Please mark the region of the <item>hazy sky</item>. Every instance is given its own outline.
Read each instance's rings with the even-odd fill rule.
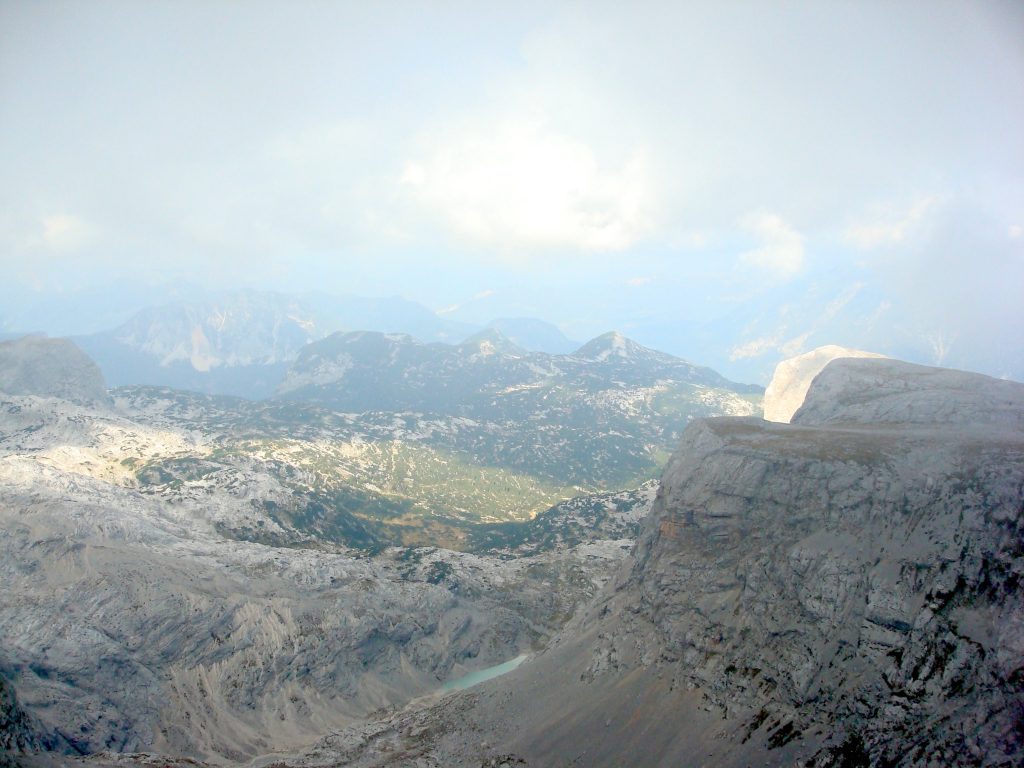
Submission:
[[[186,280],[212,288],[240,285],[405,296],[469,321],[516,313],[545,316],[579,339],[615,326],[682,353],[719,349],[718,360],[769,360],[846,334],[842,342],[903,349],[999,374],[1024,372],[1024,203],[1024,2],[643,2],[629,3],[335,2],[19,2],[0,0],[0,250],[7,295],[74,290],[116,278],[137,283]]]

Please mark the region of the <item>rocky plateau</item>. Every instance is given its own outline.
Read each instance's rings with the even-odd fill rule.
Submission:
[[[311,749],[260,764],[282,766],[751,766],[1014,766],[1024,757],[1024,608],[1022,604],[1024,476],[1024,386],[981,376],[875,359],[838,359],[825,366],[790,425],[745,417],[695,421],[666,469],[656,500],[638,541],[618,572],[589,606],[538,653],[511,673],[463,693],[412,706],[327,736]]]
[[[253,471],[227,483],[146,486],[131,459],[194,454],[214,442],[224,409],[138,391],[97,406],[41,395],[6,395],[2,401],[0,566],[6,589],[0,609],[0,723],[9,760],[31,765],[232,765],[268,768],[347,766],[805,766],[1014,766],[1024,758],[1024,544],[1024,385],[884,359],[839,359],[818,372],[788,425],[745,416],[697,419],[687,428],[658,485],[570,499],[522,523],[485,525],[462,552],[427,545],[360,550],[327,540],[271,544],[224,533],[224,519],[253,519],[253,499],[284,492],[279,477]],[[445,693],[443,681],[526,654],[518,669],[464,691]]]

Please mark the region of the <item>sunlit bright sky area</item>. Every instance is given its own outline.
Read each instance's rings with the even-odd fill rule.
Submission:
[[[799,2],[261,2],[257,1],[35,2],[4,0],[0,4],[0,324],[6,329],[66,333],[103,324],[113,296],[126,313],[165,291],[253,289],[405,297],[471,324],[514,315],[545,318],[579,341],[611,329],[741,378],[760,379],[784,356],[832,342],[1021,379],[1024,370],[1024,2]],[[71,328],[64,306],[81,313]]]

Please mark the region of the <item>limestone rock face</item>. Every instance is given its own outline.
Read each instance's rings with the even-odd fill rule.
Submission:
[[[54,339],[37,336],[27,336],[20,339],[0,343],[0,391],[15,395],[33,395],[50,396],[87,404],[105,404],[109,401],[103,376],[96,364],[73,343],[65,339]]]
[[[988,425],[1024,431],[1024,386],[1018,383],[961,371],[923,366],[887,359],[838,359],[828,363],[812,382],[801,407],[791,421],[802,424],[861,423],[919,425],[952,424],[981,426]]]
[[[1024,436],[1010,430],[991,433],[986,428],[895,430],[884,427],[780,427],[749,419],[717,419],[696,425],[664,477],[662,500],[635,552],[636,562],[620,592],[635,609],[593,652],[595,674],[630,641],[641,650],[641,663],[660,665],[678,686],[699,688],[705,704],[743,727],[733,733],[734,743],[758,741],[781,761],[787,747],[809,765],[828,765],[838,754],[859,750],[875,764],[927,765],[937,757],[941,764],[1000,764],[1023,750],[1015,710],[1023,702],[1015,679],[1024,671],[1024,607],[1016,584],[1024,565],[1021,555]],[[735,755],[721,754],[724,765]]]
[[[505,547],[483,555],[429,547],[385,549],[373,555],[335,545],[291,547],[228,538],[224,533],[254,520],[254,500],[282,499],[294,492],[252,463],[197,490],[178,487],[173,495],[146,492],[133,471],[157,457],[191,455],[225,433],[187,428],[153,410],[133,409],[121,398],[115,408],[99,409],[52,397],[0,395],[0,768],[8,751],[25,768],[73,765],[72,753],[148,751],[225,765],[277,749],[300,746],[372,712],[436,690],[444,682],[529,651],[560,628],[572,611],[602,587],[626,553],[654,497],[654,488],[574,499],[538,516],[533,549],[518,557]],[[54,754],[22,756],[40,747]],[[143,765],[178,765],[161,759]]]
[[[1024,385],[877,358],[833,360],[815,380],[792,426],[775,425],[754,419],[710,419],[693,425],[664,475],[661,495],[618,591],[591,621],[610,624],[592,651],[591,676],[604,675],[614,659],[636,658],[641,665],[659,667],[677,686],[701,690],[703,704],[738,725],[731,749],[713,749],[722,764],[731,764],[742,750],[757,741],[781,763],[788,752],[811,765],[830,765],[842,755],[860,751],[873,764],[1006,764],[1022,755],[1020,676],[1024,671],[1024,607],[1018,584],[1024,565],[1021,543],[1024,524]]]
[[[751,418],[717,418],[694,422],[663,475],[661,490],[638,542],[614,581],[544,652],[508,675],[461,696],[325,739],[312,755],[343,755],[346,766],[383,765],[383,757],[403,748],[435,765],[480,765],[484,759],[531,765],[861,766],[1010,766],[1024,761],[1024,595],[1020,585],[1024,569],[1024,385],[882,360],[843,360],[832,363],[814,384],[796,424],[777,424]],[[320,765],[304,755],[285,765]]]
[[[837,358],[876,358],[884,356],[878,354],[834,345],[827,345],[798,356],[780,362],[776,368],[772,379],[765,392],[764,403],[764,419],[771,421],[788,423],[801,405],[812,381],[824,367]]]
[[[17,765],[15,756],[40,749],[41,745],[31,719],[20,707],[13,689],[0,676],[0,768],[9,768]]]

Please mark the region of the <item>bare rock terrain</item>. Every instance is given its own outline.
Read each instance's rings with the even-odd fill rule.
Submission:
[[[93,404],[108,404],[110,401],[102,374],[97,365],[71,341],[40,336],[28,336],[0,343],[0,392],[16,395],[32,394],[53,396],[80,403]]]
[[[1024,434],[1020,421],[1023,385],[884,360],[837,360],[824,369],[792,426],[747,417],[695,421],[670,463],[644,532],[614,580],[546,649],[511,673],[469,691],[332,734],[304,753],[274,757],[276,766],[638,765],[651,766],[1013,766],[1024,760],[1024,597],[1019,586],[1024,572]]]
[[[9,747],[27,764],[320,766],[805,766],[1013,766],[1024,760],[1024,529],[1024,385],[881,359],[836,359],[817,376],[790,425],[739,416],[696,420],[688,429],[655,489],[565,502],[516,537],[499,536],[477,553],[394,547],[372,557],[337,546],[298,549],[222,538],[215,521],[249,513],[245,485],[197,487],[172,499],[142,491],[123,458],[193,452],[209,435],[160,420],[37,396],[7,397],[0,406],[0,577],[8,587],[0,603],[0,674],[17,697],[4,698]],[[524,653],[532,654],[517,670],[463,692],[444,694],[441,682]],[[642,516],[640,536],[630,550],[631,530]],[[40,745],[56,751],[25,756]]]
[[[190,454],[210,436],[162,422],[144,423],[134,414],[79,405],[58,398],[29,395],[0,397],[0,671],[17,698],[6,750],[21,752],[45,746],[66,754],[141,751],[231,763],[276,749],[299,746],[378,710],[436,690],[444,681],[536,649],[603,585],[632,543],[631,529],[649,508],[655,489],[598,495],[582,507],[579,499],[544,514],[553,531],[585,531],[559,546],[510,545],[479,555],[428,547],[390,548],[374,556],[339,546],[278,547],[223,537],[218,522],[253,514],[251,496],[283,492],[261,473],[169,498],[141,489],[131,468],[139,457]]]
[[[795,413],[803,403],[811,384],[822,370],[833,360],[841,358],[880,358],[885,356],[870,352],[842,347],[837,345],[826,345],[784,360],[777,365],[771,381],[766,389],[763,408],[764,418],[769,421],[789,423]]]

